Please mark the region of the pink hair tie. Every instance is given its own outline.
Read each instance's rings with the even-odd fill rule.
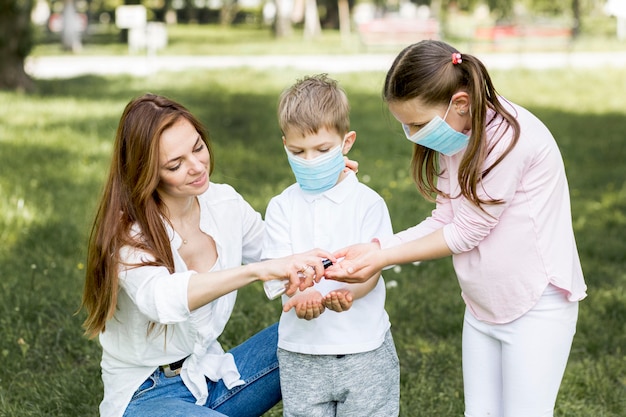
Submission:
[[[462,63],[462,57],[460,53],[456,52],[454,53],[452,53],[452,62],[454,65]]]

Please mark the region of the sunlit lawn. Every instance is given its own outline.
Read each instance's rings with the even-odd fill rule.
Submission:
[[[40,81],[37,96],[0,92],[0,355],[0,416],[95,416],[102,393],[99,371],[100,350],[96,342],[84,339],[80,326],[85,313],[74,315],[79,305],[83,279],[86,241],[95,205],[106,170],[118,117],[129,99],[146,91],[165,94],[186,104],[208,127],[216,149],[216,168],[212,181],[231,183],[261,213],[269,199],[293,181],[285,158],[274,114],[279,91],[304,73],[291,71],[269,72],[247,70],[197,71],[157,75],[142,79],[127,77],[84,77],[68,80]],[[581,303],[579,327],[557,406],[557,417],[620,417],[626,415],[625,395],[626,297],[626,141],[626,110],[623,99],[626,83],[622,70],[583,71],[565,70],[541,72],[495,72],[494,79],[502,94],[532,110],[546,122],[560,143],[569,175],[575,230],[589,289],[589,298]],[[386,271],[385,278],[398,284],[388,291],[387,305],[402,366],[402,416],[461,416],[463,411],[460,340],[463,306],[449,258]],[[383,73],[329,74],[339,79],[353,103],[352,126],[358,134],[351,156],[360,162],[359,177],[386,198],[396,231],[414,224],[433,208],[416,193],[408,174],[411,147],[396,124],[391,121],[379,98]],[[279,303],[267,301],[260,284],[241,290],[236,308],[222,340],[227,348],[279,318]],[[280,405],[266,415],[281,416]]]

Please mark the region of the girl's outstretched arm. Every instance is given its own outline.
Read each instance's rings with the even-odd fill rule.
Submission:
[[[443,229],[439,229],[430,234],[415,240],[409,241],[397,246],[381,249],[379,242],[353,245],[335,252],[334,256],[341,260],[326,270],[325,278],[351,283],[365,282],[379,271],[388,266],[440,258],[451,255],[452,252],[446,243],[443,234]]]

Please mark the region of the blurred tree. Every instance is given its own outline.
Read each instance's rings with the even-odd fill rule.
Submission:
[[[224,26],[228,26],[232,24],[235,17],[239,9],[238,4],[236,0],[223,0],[221,9],[220,10],[220,24]]]
[[[529,0],[529,6],[530,10],[536,13],[545,14],[551,14],[560,13],[570,8],[571,4],[564,2],[555,2],[552,0]]]
[[[513,13],[513,0],[487,0],[487,4],[492,12],[497,16],[495,21],[506,21],[512,17]]]
[[[339,26],[341,35],[343,39],[347,40],[349,36],[351,31],[350,29],[351,25],[350,16],[350,6],[348,0],[338,0],[338,6]]]
[[[598,3],[598,0],[589,1],[585,1],[586,9],[584,13],[582,9],[583,5],[580,0],[572,0],[565,2],[555,2],[551,0],[527,0],[529,8],[534,14],[552,16],[571,16],[572,20],[572,37],[576,37],[580,34],[581,26],[581,16],[589,12],[593,6],[594,3]]]
[[[581,15],[580,4],[579,0],[572,0],[572,4],[573,20],[574,20],[572,30],[572,37],[575,38],[579,36],[580,32]]]
[[[317,0],[318,7],[320,11],[320,20],[322,28],[327,29],[340,29],[343,33],[350,30],[350,12],[355,4],[356,0]]]
[[[31,13],[34,4],[34,0],[0,0],[0,89],[6,89],[31,91],[34,87],[34,82],[26,73],[24,67],[25,58],[29,55],[33,46],[33,30],[31,20]]]
[[[321,31],[321,27],[317,1],[315,0],[305,0],[304,9],[304,35],[305,39],[313,39],[320,35]]]
[[[273,28],[274,35],[278,38],[282,38],[291,36],[293,32],[293,28],[291,22],[291,18],[292,6],[290,2],[285,0],[275,0],[276,14],[274,23]]]

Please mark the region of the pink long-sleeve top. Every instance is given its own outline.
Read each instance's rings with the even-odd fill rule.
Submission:
[[[517,118],[521,128],[521,134],[517,145],[482,181],[478,188],[481,199],[500,199],[505,203],[497,205],[484,205],[482,210],[460,195],[458,173],[463,151],[452,156],[438,155],[443,174],[438,180],[438,187],[452,198],[438,198],[431,216],[415,226],[380,241],[383,248],[392,247],[424,236],[442,227],[445,241],[453,253],[453,263],[462,292],[462,296],[469,310],[477,319],[492,323],[506,323],[514,320],[530,310],[540,298],[549,283],[564,291],[570,301],[582,300],[586,295],[586,287],[573,233],[568,185],[561,155],[553,136],[543,123],[524,108],[508,102],[509,109]],[[489,112],[486,134],[489,147],[493,147],[484,166],[489,167],[506,149],[512,140],[513,129],[504,130],[503,119],[498,115],[492,120],[495,112]]]

